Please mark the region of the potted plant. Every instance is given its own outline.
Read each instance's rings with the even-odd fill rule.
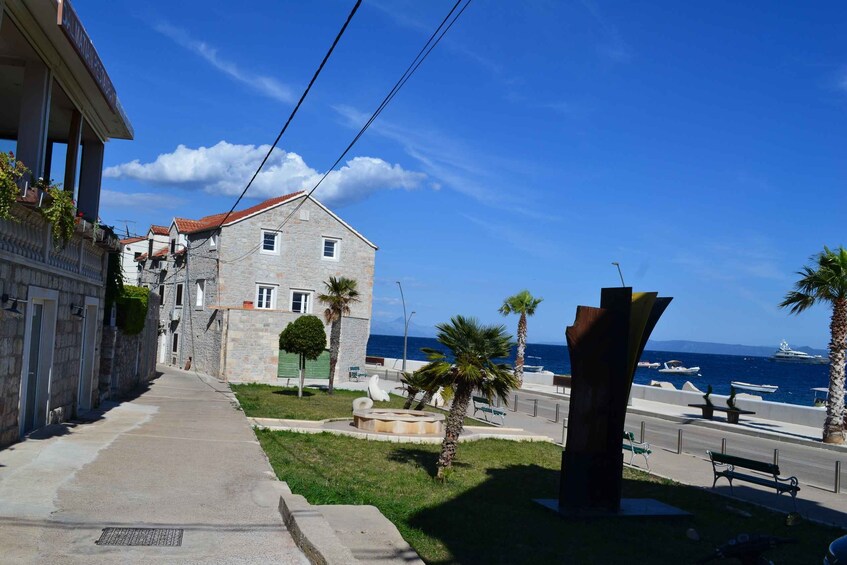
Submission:
[[[730,389],[730,395],[726,402],[730,410],[737,410],[736,401],[735,396],[736,398],[736,391],[735,387],[731,386]]]
[[[712,385],[708,384],[706,392],[703,396],[705,403],[702,409],[704,418],[709,419],[713,419],[714,406],[710,398],[713,391]]]

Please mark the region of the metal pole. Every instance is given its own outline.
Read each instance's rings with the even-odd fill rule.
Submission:
[[[678,439],[677,454],[682,454],[683,442],[683,430],[679,428],[678,433]]]
[[[726,454],[726,438],[722,438],[721,443],[721,452],[722,454]]]
[[[563,420],[562,430],[561,443],[563,446],[565,442],[565,440],[566,420]]]
[[[645,421],[642,421],[640,425],[640,442],[644,443],[646,441],[645,439],[646,425]]]
[[[841,461],[836,461],[835,466],[835,470],[834,493],[840,493],[841,487]]]
[[[557,423],[559,422],[560,414],[560,405],[557,403],[555,406],[555,418],[554,422]]]
[[[533,417],[537,417],[538,407],[538,399],[534,399],[533,402],[534,402],[533,407]]]
[[[517,412],[518,399],[518,395],[516,394],[515,393],[513,408],[512,406],[513,412]]]
[[[402,370],[405,371],[406,369],[407,340],[408,328],[408,320],[406,316],[406,311],[404,295],[400,281],[396,281],[400,290],[401,294],[401,298],[402,302],[404,315],[403,314],[404,322],[404,343],[402,365]]]
[[[619,262],[612,262],[612,265],[616,266],[619,273],[620,279],[621,279],[622,287],[626,286],[623,279],[621,270]]]
[[[778,449],[774,449],[774,465],[778,466],[779,464],[779,451]]]

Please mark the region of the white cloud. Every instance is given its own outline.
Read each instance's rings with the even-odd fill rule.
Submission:
[[[103,175],[108,178],[139,180],[153,184],[204,190],[215,194],[239,195],[266,154],[270,146],[238,145],[222,141],[211,147],[190,148],[180,144],[173,152],[160,155],[153,162],[145,163],[136,160],[105,169]],[[412,190],[421,186],[426,178],[424,173],[405,170],[398,164],[392,165],[379,158],[356,156],[339,169],[331,172],[315,192],[317,198],[330,205],[341,205],[360,200],[379,190],[394,189]],[[312,189],[323,174],[307,165],[301,156],[296,153],[275,149],[250,189],[249,196],[265,198],[296,191]]]
[[[181,46],[200,56],[214,67],[231,78],[252,88],[269,97],[285,103],[293,103],[295,98],[290,89],[275,79],[270,77],[248,71],[240,67],[235,63],[223,59],[218,53],[217,49],[203,41],[194,39],[184,30],[164,22],[154,25],[154,29],[172,40]]]
[[[155,209],[162,210],[175,209],[187,202],[181,198],[174,197],[166,193],[141,192],[129,193],[105,189],[101,191],[101,205],[112,208],[118,208],[137,209],[142,208],[150,210]]]

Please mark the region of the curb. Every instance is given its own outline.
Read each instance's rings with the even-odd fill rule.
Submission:
[[[279,511],[286,527],[297,545],[313,565],[345,565],[359,562],[349,549],[344,546],[320,511],[311,506],[303,496],[292,494],[286,485],[286,493],[280,496]]]

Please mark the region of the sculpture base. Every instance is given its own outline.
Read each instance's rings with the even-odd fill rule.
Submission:
[[[567,519],[585,519],[626,518],[643,518],[666,519],[691,518],[692,514],[654,499],[643,499],[623,498],[621,501],[620,510],[616,512],[603,509],[578,509],[559,508],[559,499],[534,499],[535,502],[555,512],[561,517]]]

